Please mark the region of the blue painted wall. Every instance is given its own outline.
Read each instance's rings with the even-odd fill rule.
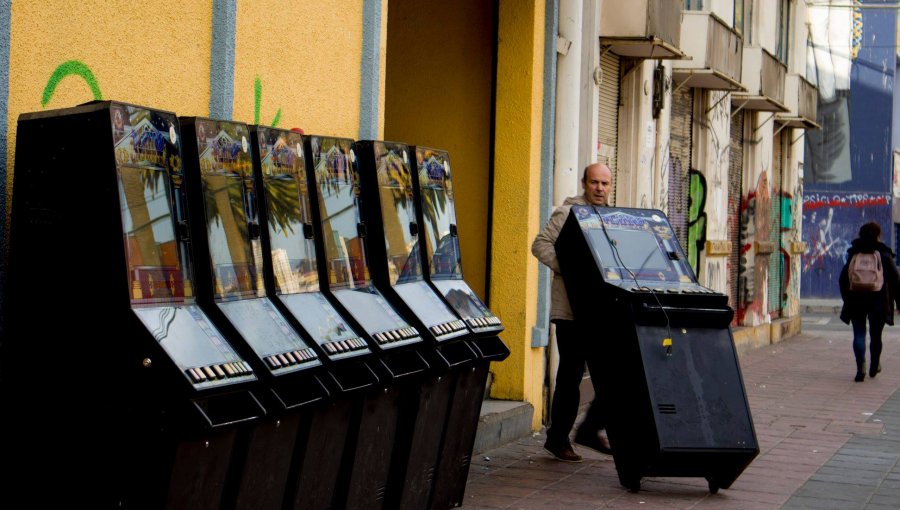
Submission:
[[[802,259],[801,298],[839,298],[837,277],[845,261],[846,250],[862,223],[875,220],[881,224],[886,244],[893,245],[893,225],[891,217],[892,155],[894,145],[892,131],[894,78],[896,66],[896,8],[855,8],[840,7],[830,10],[830,22],[847,24],[848,44],[828,46],[815,38],[816,26],[811,27],[809,45],[812,50],[807,68],[807,78],[819,87],[818,122],[824,128],[820,131],[808,131],[805,142],[802,237],[809,249]],[[868,0],[861,4],[894,6],[895,2]],[[812,24],[823,19],[811,16]]]

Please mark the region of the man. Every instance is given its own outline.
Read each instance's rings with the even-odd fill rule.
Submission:
[[[555,323],[559,360],[555,388],[551,406],[550,426],[544,448],[560,461],[579,462],[583,459],[573,449],[569,440],[569,434],[575,422],[580,401],[579,385],[582,381],[586,362],[592,375],[595,397],[575,437],[575,443],[602,453],[611,453],[608,440],[603,432],[606,420],[603,407],[602,394],[599,388],[599,367],[594,353],[595,341],[592,336],[597,334],[596,325],[585,325],[575,320],[566,293],[555,251],[555,243],[572,205],[606,206],[612,186],[611,170],[604,164],[597,163],[586,166],[582,179],[583,195],[567,198],[562,205],[555,210],[547,224],[534,240],[532,246],[532,254],[553,271],[551,290],[551,322]]]

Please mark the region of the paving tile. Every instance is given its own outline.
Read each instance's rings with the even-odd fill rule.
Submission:
[[[819,330],[809,331],[773,345],[741,353],[739,359],[758,442],[761,452],[730,487],[711,495],[703,478],[681,477],[644,477],[639,493],[630,493],[619,485],[614,463],[610,457],[580,450],[586,462],[571,465],[551,460],[541,447],[545,436],[539,434],[516,441],[473,460],[464,508],[529,508],[579,510],[583,508],[702,509],[841,508],[900,508],[900,368],[900,328],[887,328],[882,363],[886,370],[877,378],[854,384],[849,328],[845,331]]]

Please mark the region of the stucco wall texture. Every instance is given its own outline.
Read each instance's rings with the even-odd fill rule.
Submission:
[[[539,402],[543,380],[543,350],[531,348],[529,330],[535,323],[537,272],[537,262],[530,252],[530,244],[537,232],[538,208],[533,205],[539,202],[543,76],[544,4],[531,1],[501,0],[499,14],[495,159],[493,244],[504,248],[491,251],[492,269],[490,279],[492,292],[491,309],[502,318],[506,328],[505,339],[512,344],[510,357],[496,367],[496,377],[491,394],[498,398]],[[536,412],[533,425],[538,426],[541,416]]]
[[[17,118],[21,113],[73,106],[94,99],[98,94],[104,99],[113,99],[173,111],[181,115],[203,115],[207,114],[209,97],[210,31],[212,11],[209,4],[192,2],[168,4],[163,10],[159,4],[117,1],[86,0],[81,2],[15,2],[11,3],[7,150],[7,178],[11,188],[14,163],[13,159]],[[82,73],[54,78],[54,72],[65,63],[68,69]],[[92,78],[96,88],[89,86]]]
[[[362,1],[326,2],[321,1],[287,2],[277,0],[257,0],[237,3],[237,18],[234,81],[234,119],[254,123],[255,85],[257,78],[261,86],[259,123],[271,126],[280,109],[279,128],[301,128],[307,133],[357,138],[360,119],[360,56],[362,49]]]

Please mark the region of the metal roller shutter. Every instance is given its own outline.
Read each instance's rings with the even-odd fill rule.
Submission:
[[[607,51],[601,58],[601,67],[603,79],[599,91],[598,162],[605,163],[611,170],[614,183],[617,179],[617,143],[618,125],[619,89],[620,57]],[[614,206],[616,202],[615,185],[609,197],[609,205]]]
[[[674,93],[672,97],[672,108],[670,126],[670,142],[668,192],[668,209],[667,213],[677,238],[686,251],[691,249],[688,245],[688,234],[689,206],[688,207],[692,141],[692,117],[694,102],[694,90],[689,88],[682,88]]]
[[[733,309],[738,310],[739,282],[740,258],[741,241],[740,236],[740,221],[742,194],[743,138],[744,122],[744,112],[740,111],[731,118],[730,157],[728,177],[728,203],[727,208],[728,239],[731,245],[731,253],[728,266],[728,284],[729,304]]]

